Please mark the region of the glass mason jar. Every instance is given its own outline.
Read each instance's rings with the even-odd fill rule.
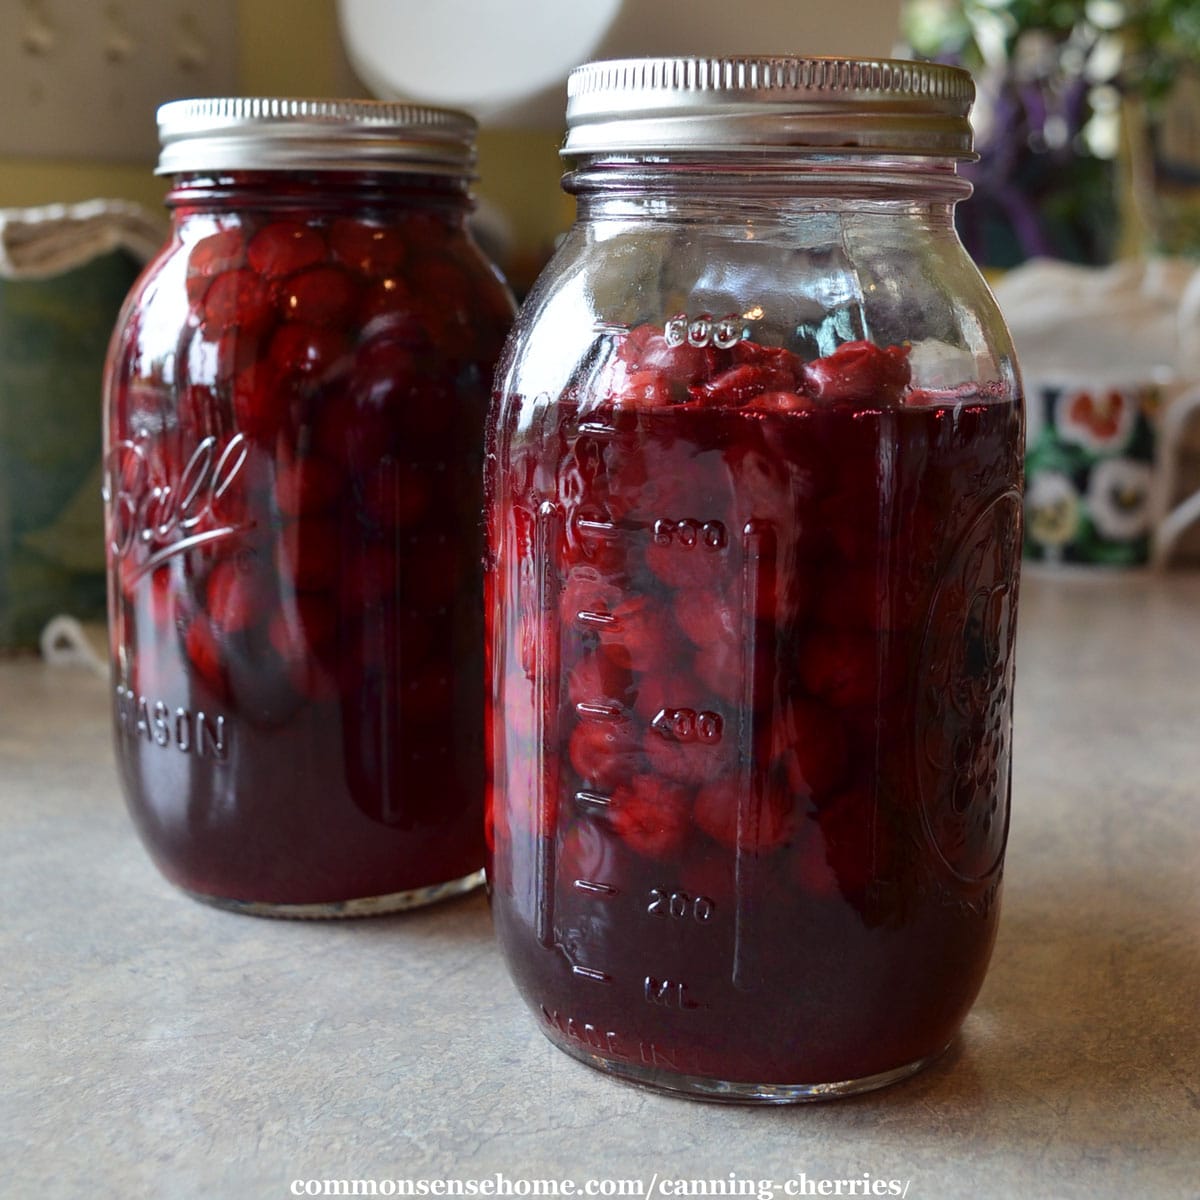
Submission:
[[[123,788],[138,831],[165,877],[197,898],[254,913],[297,916],[357,915],[411,907],[476,885],[483,862],[482,453],[492,370],[513,315],[512,296],[467,231],[475,122],[463,114],[386,103],[249,99],[181,101],[160,109],[161,173],[171,176],[172,238],[134,286],[112,339],[105,388],[105,481],[116,752]]]
[[[780,1102],[866,1090],[912,1073],[947,1047],[978,992],[993,945],[1008,819],[1013,653],[1021,531],[1022,408],[1014,350],[990,293],[953,232],[952,206],[969,192],[955,168],[970,152],[970,77],[935,64],[775,59],[623,61],[582,66],[569,80],[567,188],[578,197],[578,220],[527,301],[498,368],[488,453],[489,879],[497,933],[517,984],[553,1043],[597,1068],[657,1087],[723,1099]]]

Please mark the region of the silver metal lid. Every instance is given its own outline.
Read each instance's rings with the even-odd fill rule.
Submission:
[[[453,110],[379,101],[247,97],[190,99],[166,103],[157,112],[161,149],[156,175],[217,170],[312,170],[379,171],[468,176],[474,168],[477,124],[469,114]]]
[[[976,93],[970,74],[960,68],[903,60],[775,56],[763,57],[629,59],[594,62],[575,69],[568,78],[567,137],[562,153],[566,158],[607,153],[632,154],[678,151],[764,154],[774,152],[868,153],[974,158],[968,114]]]

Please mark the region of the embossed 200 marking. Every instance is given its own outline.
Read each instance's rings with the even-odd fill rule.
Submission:
[[[648,914],[679,920],[690,920],[703,924],[711,920],[715,909],[714,902],[707,897],[700,895],[694,897],[682,891],[653,888],[649,892]]]

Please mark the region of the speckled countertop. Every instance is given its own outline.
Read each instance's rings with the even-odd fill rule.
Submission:
[[[276,922],[231,915],[190,902],[161,881],[134,837],[113,773],[104,682],[83,672],[20,660],[0,664],[0,1197],[288,1197],[293,1181],[476,1178],[728,1179],[906,1180],[912,1197],[1200,1197],[1200,577],[1025,580],[1020,637],[1014,817],[1001,933],[987,984],[958,1044],[939,1064],[906,1084],[859,1099],[787,1109],[731,1109],[661,1097],[611,1081],[550,1048],[517,998],[494,947],[482,895],[406,916],[338,924]]]

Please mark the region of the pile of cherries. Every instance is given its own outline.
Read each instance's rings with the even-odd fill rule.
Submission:
[[[259,699],[283,683],[297,695],[316,700],[361,684],[366,663],[339,661],[335,643],[373,606],[394,606],[397,635],[405,644],[409,683],[429,706],[447,693],[445,662],[424,681],[421,672],[450,606],[471,570],[472,548],[462,546],[462,533],[478,527],[458,487],[445,486],[465,456],[477,463],[490,373],[512,312],[506,290],[449,223],[415,210],[378,219],[298,214],[295,218],[221,220],[187,249],[184,286],[188,305],[175,358],[173,386],[138,375],[141,332],[136,312],[116,353],[119,386],[112,404],[108,487],[120,497],[118,538],[130,542],[119,563],[126,597],[136,603],[149,560],[160,561],[147,594],[155,622],[182,627],[192,668],[215,697],[226,699],[248,649],[254,678],[240,680]],[[174,255],[169,270],[179,270],[185,256]]]
[[[1006,469],[1013,405],[952,400],[912,387],[908,348],[854,341],[815,361],[748,340],[698,346],[644,324],[616,338],[611,351],[559,399],[556,437],[516,448],[509,475],[517,512],[536,513],[547,497],[528,490],[531,481],[549,479],[563,519],[558,610],[540,613],[534,596],[509,599],[519,613],[504,682],[508,795],[498,799],[497,826],[529,820],[544,782],[534,778],[533,714],[540,623],[555,622],[557,659],[540,665],[562,682],[559,739],[546,760],[559,772],[560,792],[545,816],[563,825],[542,830],[562,847],[561,872],[586,874],[589,858],[613,862],[590,810],[581,821],[570,799],[576,791],[603,799],[600,827],[642,859],[677,862],[692,885],[732,890],[731,862],[719,850],[783,851],[796,883],[864,906],[872,881],[895,879],[919,852],[912,690],[938,572],[978,489]],[[961,643],[966,616],[952,604],[941,637]],[[519,555],[533,555],[533,538],[514,528]],[[543,564],[515,568],[535,578]]]

